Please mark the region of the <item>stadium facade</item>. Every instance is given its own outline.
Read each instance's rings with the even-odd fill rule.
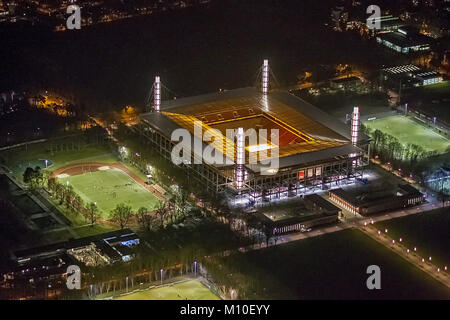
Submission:
[[[173,131],[183,128],[191,134],[191,155],[194,160],[203,159],[204,151],[213,146],[214,152],[227,160],[220,164],[201,161],[185,161],[178,165],[187,170],[189,176],[202,182],[210,192],[221,193],[258,202],[308,194],[316,191],[336,188],[357,178],[362,177],[364,168],[369,163],[369,137],[356,131],[358,119],[353,120],[353,129],[307,102],[285,91],[278,90],[264,91],[265,84],[262,82],[262,91],[255,88],[243,88],[167,101],[163,101],[159,104],[160,92],[155,93],[158,109],[142,115],[140,123],[135,127],[146,143],[153,145],[165,159],[172,161],[172,150],[178,142],[171,139]],[[272,141],[270,135],[265,142],[260,140],[257,145],[251,145],[250,139],[243,138],[239,143],[239,130],[247,132],[252,129],[258,130],[265,129],[269,131],[276,129],[279,134],[278,141]],[[210,129],[218,130],[223,136],[223,144],[205,141],[203,134]],[[262,162],[277,156],[277,168],[268,169]],[[227,137],[225,131],[235,129],[236,137]],[[233,153],[226,151],[226,147],[232,147]],[[200,149],[195,146],[201,145]]]

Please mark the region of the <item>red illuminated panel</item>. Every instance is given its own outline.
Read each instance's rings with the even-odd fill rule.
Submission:
[[[305,174],[304,171],[300,171],[298,175],[298,179],[301,180],[303,180],[305,178]]]

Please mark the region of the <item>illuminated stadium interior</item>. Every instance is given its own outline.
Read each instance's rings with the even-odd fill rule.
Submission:
[[[195,141],[201,139],[199,131],[203,136],[208,129],[217,129],[222,135],[223,140],[209,142],[215,150],[226,156],[225,150],[233,150],[233,159],[228,158],[231,164],[183,163],[183,167],[196,173],[192,175],[200,180],[212,191],[243,195],[247,195],[257,201],[267,197],[270,199],[304,194],[325,188],[331,188],[343,181],[347,181],[361,176],[363,168],[368,164],[369,138],[361,133],[353,145],[350,127],[303,100],[287,92],[273,90],[264,95],[255,88],[243,88],[162,102],[160,112],[151,112],[144,115],[138,129],[140,134],[167,159],[171,160],[171,151],[176,142],[171,141],[171,133],[178,128],[187,129]],[[245,163],[242,169],[245,179],[244,183],[237,183],[237,176],[236,147],[236,140],[227,138],[226,129],[267,129],[269,137],[271,129],[279,129],[279,141],[275,144],[271,139],[253,144],[245,140],[246,160],[253,154],[257,154],[259,162],[263,159],[261,151],[268,151],[265,155],[269,160],[276,147],[279,155],[279,169],[268,169],[257,163]],[[202,157],[194,149],[193,157]],[[202,140],[203,151],[208,143]]]

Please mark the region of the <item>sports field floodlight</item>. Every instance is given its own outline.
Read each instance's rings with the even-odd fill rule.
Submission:
[[[155,77],[154,90],[154,102],[155,110],[159,112],[160,111],[161,99],[161,86],[160,77],[158,76]]]
[[[352,116],[351,133],[352,143],[355,147],[357,145],[359,129],[359,122],[360,116],[359,107],[354,107],[353,110]]]
[[[266,58],[263,62],[262,70],[261,85],[263,95],[268,93],[269,81],[269,63],[267,59]]]
[[[236,187],[237,189],[241,189],[243,187],[244,183],[244,175],[245,153],[245,140],[244,129],[241,127],[237,129],[236,140],[236,158],[235,179]]]

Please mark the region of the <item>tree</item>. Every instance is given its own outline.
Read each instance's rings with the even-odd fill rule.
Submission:
[[[132,210],[131,206],[128,206],[122,203],[117,205],[115,209],[111,211],[110,216],[111,220],[112,220],[120,225],[121,229],[122,229],[127,225],[132,214]]]
[[[30,183],[34,173],[34,171],[31,167],[27,167],[23,175],[23,179],[24,183],[28,184],[29,183]]]
[[[44,183],[44,176],[42,172],[41,173],[41,168],[37,166],[34,169],[30,167],[27,167],[23,175],[23,179],[26,184],[29,184],[32,189],[42,186]]]
[[[160,221],[160,226],[163,227],[164,225],[164,221],[166,218],[168,214],[168,207],[165,202],[160,202],[157,210],[156,211],[156,215],[159,217]]]
[[[99,217],[99,213],[97,205],[93,202],[90,202],[87,208],[87,215],[91,224],[92,227]]]
[[[137,213],[137,219],[142,228],[148,231],[150,231],[153,223],[156,219],[156,215],[151,214],[146,207],[140,207]]]

